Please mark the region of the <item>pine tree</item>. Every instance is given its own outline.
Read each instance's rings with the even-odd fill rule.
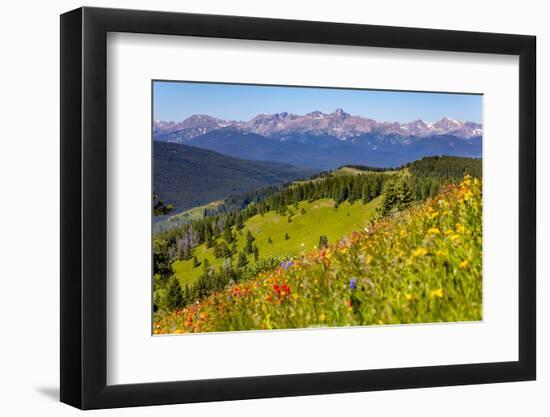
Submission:
[[[319,248],[324,248],[328,247],[328,240],[327,236],[323,235],[321,235],[319,239]]]
[[[154,239],[153,244],[153,273],[158,274],[162,276],[167,276],[173,273],[169,255],[168,254],[168,242],[165,240]]]
[[[238,259],[238,263],[237,264],[239,268],[241,268],[248,264],[248,261],[246,255],[242,252],[240,252],[239,255]]]
[[[255,239],[250,231],[248,230],[246,235],[246,239],[245,252],[249,254],[253,253],[253,244]]]
[[[267,243],[271,245],[273,244],[273,241],[271,237],[268,237]]]
[[[384,216],[390,213],[397,204],[397,198],[396,185],[394,179],[386,182],[384,187],[383,194],[383,198],[382,203],[380,207],[381,214]]]
[[[254,257],[254,261],[257,262],[259,261],[259,251],[258,247],[254,244],[253,249]]]
[[[201,265],[201,263],[195,255],[193,258],[193,268],[195,268]]]
[[[285,237],[284,235],[285,240],[289,240],[290,238],[289,234],[286,232],[285,233]]]
[[[399,183],[397,187],[397,208],[400,210],[408,206],[412,203],[414,199],[410,183],[407,178],[402,178]]]
[[[183,292],[179,281],[174,274],[170,279],[166,292],[164,300],[164,309],[171,311],[183,307],[184,300],[183,297]]]
[[[208,259],[205,259],[203,263],[203,269],[205,274],[209,274],[210,272],[210,263]]]
[[[234,236],[232,232],[231,227],[227,226],[224,229],[223,233],[224,235],[224,240],[228,243],[226,244],[231,244],[234,240]]]
[[[240,213],[239,216],[237,218],[236,226],[237,230],[241,230],[244,226],[243,216]]]

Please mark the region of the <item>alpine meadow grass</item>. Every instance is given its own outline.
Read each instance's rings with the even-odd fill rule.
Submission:
[[[481,179],[467,176],[457,183],[445,185],[438,195],[373,221],[365,228],[353,232],[326,247],[308,251],[283,261],[274,269],[259,273],[253,277],[225,287],[190,305],[170,311],[163,311],[156,315],[152,331],[156,334],[345,326],[474,321],[482,320],[482,190]]]

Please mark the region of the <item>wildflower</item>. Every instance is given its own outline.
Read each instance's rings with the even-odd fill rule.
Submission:
[[[357,285],[357,280],[356,278],[352,278],[349,283],[349,289],[352,291],[356,289]]]
[[[458,234],[459,233],[463,233],[465,231],[465,227],[462,224],[458,223],[457,223],[455,227],[455,228]]]
[[[437,257],[441,257],[441,258],[445,257],[445,253],[441,250],[437,250],[436,255]]]
[[[426,248],[420,247],[413,251],[412,255],[415,257],[425,256],[428,252],[428,251]]]
[[[434,298],[442,298],[443,296],[443,289],[441,288],[437,288],[439,289],[435,289],[431,291],[430,290],[429,297],[433,299]]]
[[[319,320],[321,321],[325,321],[325,317],[326,318],[324,313],[323,313],[319,316]]]
[[[406,300],[409,301],[413,300],[416,298],[413,295],[408,293],[408,294],[405,295]]]
[[[455,241],[459,239],[460,237],[459,235],[455,234],[454,234],[450,236],[450,240],[454,242]]]
[[[286,270],[287,269],[291,267],[294,263],[291,261],[285,261],[281,262],[281,267]]]
[[[464,260],[459,264],[459,268],[461,269],[465,269],[468,265],[468,260]]]
[[[428,230],[428,234],[432,235],[436,235],[440,234],[440,230],[436,227],[433,227]]]
[[[464,201],[468,201],[473,197],[473,193],[469,190],[465,192],[463,197],[464,199]]]

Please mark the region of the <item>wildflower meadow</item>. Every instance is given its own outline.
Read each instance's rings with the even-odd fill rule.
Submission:
[[[399,210],[389,211],[379,215],[366,226],[336,241],[276,262],[269,268],[259,269],[257,274],[238,281],[230,281],[191,303],[179,308],[156,312],[153,327],[153,334],[237,331],[343,326],[475,321],[482,320],[482,184],[480,178],[467,175],[460,180],[444,184],[438,193],[426,199],[412,202]]]

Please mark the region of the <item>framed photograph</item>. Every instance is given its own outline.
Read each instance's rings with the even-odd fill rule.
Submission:
[[[82,409],[103,408],[534,380],[536,375],[535,258],[536,236],[535,37],[527,36],[288,20],[94,8],[83,8],[61,15],[61,401]]]

